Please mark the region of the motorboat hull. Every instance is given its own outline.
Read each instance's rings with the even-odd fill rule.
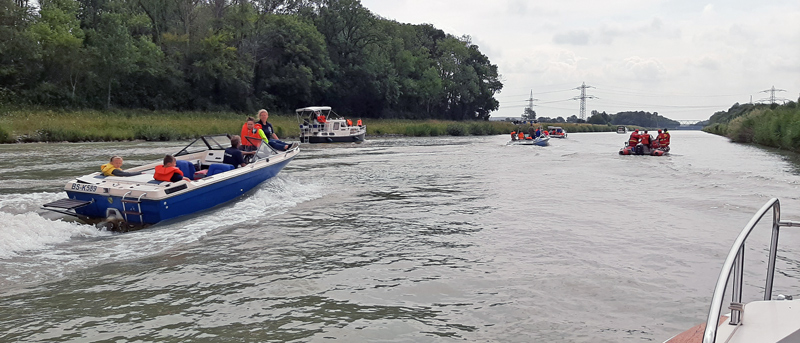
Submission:
[[[365,129],[364,131],[354,135],[342,135],[314,136],[312,135],[307,137],[307,143],[331,143],[354,142],[363,142],[365,139]],[[304,136],[300,138],[303,140]]]
[[[291,157],[279,163],[268,166],[243,174],[216,182],[185,192],[177,192],[172,196],[157,200],[143,199],[138,203],[123,203],[123,196],[118,196],[67,190],[68,197],[75,200],[90,201],[91,204],[75,209],[76,215],[90,219],[105,219],[109,209],[114,209],[124,214],[128,213],[139,212],[142,214],[127,215],[126,221],[135,224],[153,224],[206,210],[233,200],[246,193],[261,183],[277,175],[290,161],[291,161]]]
[[[533,139],[529,139],[513,140],[508,142],[507,145],[527,145],[544,146],[548,146],[549,144],[549,137],[539,137],[541,138]]]
[[[663,156],[668,154],[669,149],[654,148],[650,148],[641,144],[634,147],[626,146],[620,149],[619,154],[622,155],[634,155],[657,156]]]

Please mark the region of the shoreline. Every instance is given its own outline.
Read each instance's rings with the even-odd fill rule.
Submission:
[[[113,110],[107,111],[85,110],[37,109],[16,109],[0,108],[0,143],[69,142],[73,143],[84,142],[163,141],[176,141],[192,139],[203,135],[222,134],[239,134],[246,118],[255,115],[229,112],[191,112],[128,110]],[[511,122],[491,121],[447,121],[431,119],[420,120],[400,119],[373,119],[354,116],[342,116],[354,121],[361,119],[367,127],[367,137],[423,137],[446,136],[479,136],[505,134],[518,130],[522,125],[516,125]],[[271,113],[269,118],[279,139],[300,139],[299,122],[295,114]],[[586,132],[613,132],[617,126],[569,123],[537,123],[542,126],[561,126],[569,133]]]

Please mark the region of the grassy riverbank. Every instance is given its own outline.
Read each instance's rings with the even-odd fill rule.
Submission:
[[[785,105],[755,108],[727,122],[715,123],[704,128],[703,130],[710,133],[725,136],[735,142],[746,143],[751,143],[793,151],[800,152],[800,110],[796,103],[792,102]]]
[[[60,142],[144,140],[157,141],[184,140],[207,134],[229,133],[238,135],[245,120],[248,115],[229,112],[184,112],[133,110],[114,110],[108,111],[82,110],[78,111],[43,109],[0,109],[0,142],[6,143],[21,142]],[[364,119],[368,136],[400,135],[405,136],[454,136],[506,134],[519,127],[508,122],[489,122],[485,121],[463,122],[432,120],[410,120]],[[295,115],[271,113],[270,120],[278,136],[282,138],[292,139],[299,137],[299,125]],[[552,124],[542,123],[544,127],[550,125],[561,126],[569,132],[593,132],[616,131],[616,126],[568,123]]]

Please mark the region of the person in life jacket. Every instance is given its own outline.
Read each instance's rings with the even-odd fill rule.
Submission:
[[[658,134],[652,143],[652,146],[655,148],[659,148],[661,147],[661,143],[663,139],[663,135],[662,130],[658,129]]]
[[[525,139],[525,135],[524,132],[520,131],[517,135],[518,135],[518,139],[521,140]]]
[[[348,119],[346,119],[347,126],[352,126],[352,120]]]
[[[510,135],[511,135],[511,137],[512,141],[513,141],[517,140],[516,131],[512,131]]]
[[[652,137],[649,135],[647,129],[646,131],[645,129],[644,134],[640,135],[640,143],[649,148],[651,143]]]
[[[357,121],[357,126],[362,127],[360,126],[364,126],[362,124],[362,120],[360,119],[358,120]]]
[[[670,143],[670,134],[669,134],[667,129],[666,128],[664,129],[663,138],[660,143],[662,147],[668,147]]]
[[[163,160],[163,164],[155,167],[154,179],[158,181],[176,182],[183,180],[187,181],[191,181],[189,178],[185,177],[180,169],[176,167],[176,159],[171,155],[166,155]]]
[[[101,165],[101,170],[105,176],[131,176],[140,175],[142,172],[126,172],[121,169],[123,163],[123,159],[119,156],[112,156],[108,164]]]
[[[635,131],[631,133],[628,146],[633,147],[640,143],[639,142],[640,137],[639,134],[638,129],[635,130]]]
[[[243,125],[240,136],[242,141],[240,147],[240,149],[246,152],[256,151],[260,145],[263,140],[265,140],[266,136],[263,132],[261,125],[255,123],[255,119],[251,117],[248,117],[245,124]]]

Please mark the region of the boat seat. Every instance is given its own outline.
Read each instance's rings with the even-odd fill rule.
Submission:
[[[180,169],[184,176],[185,177],[189,178],[194,179],[195,172],[196,172],[194,164],[188,161],[182,160],[177,160],[176,162],[176,166]]]
[[[219,163],[214,164],[210,165],[206,176],[209,177],[213,175],[221,173],[235,169],[234,165]]]

